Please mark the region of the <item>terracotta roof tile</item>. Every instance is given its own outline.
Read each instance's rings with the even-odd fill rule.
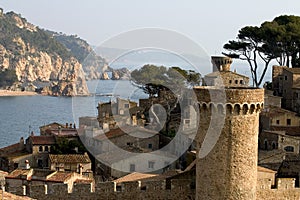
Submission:
[[[150,174],[135,172],[132,173],[117,179],[112,182],[120,183],[124,182],[137,181],[148,178],[158,176],[158,174]]]
[[[30,136],[30,137],[32,140],[32,144],[37,145],[50,145],[55,144],[55,138],[52,136]]]
[[[258,166],[257,167],[257,171],[260,172],[273,173],[275,174],[277,172],[275,171],[264,167]]]
[[[56,173],[52,175],[48,178],[47,177],[47,181],[60,182],[64,182],[73,175],[73,172],[56,172]]]
[[[288,71],[294,74],[300,74],[300,68],[294,68],[284,67],[284,70]]]
[[[300,136],[300,127],[298,126],[272,126],[270,127],[271,131],[283,131],[287,134],[285,135],[296,136]]]
[[[136,126],[131,126],[128,125],[124,126],[120,127],[122,128],[112,129],[108,132],[104,134],[99,135],[94,139],[101,140],[111,139],[113,138],[122,136],[127,134],[133,136],[133,137],[146,138],[153,136],[159,133],[156,132],[142,127]]]
[[[58,155],[50,154],[49,157],[51,163],[90,163],[91,161],[88,155],[86,154],[64,154]]]

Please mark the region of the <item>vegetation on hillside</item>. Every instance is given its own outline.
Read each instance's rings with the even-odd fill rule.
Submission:
[[[16,42],[13,40],[17,38],[22,38],[25,44],[27,44],[34,48],[38,51],[43,51],[55,55],[59,55],[63,59],[69,59],[72,55],[66,48],[52,37],[46,31],[42,30],[35,26],[35,31],[25,28],[20,28],[20,26],[16,26],[16,19],[20,19],[23,25],[29,24],[26,19],[12,12],[10,12],[0,17],[0,44],[2,45],[14,55],[20,55],[20,48]]]
[[[4,87],[11,86],[16,82],[18,81],[15,70],[9,69],[7,69],[3,71],[0,71],[0,88]]]

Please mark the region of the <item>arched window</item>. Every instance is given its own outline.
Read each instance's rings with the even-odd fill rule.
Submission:
[[[48,150],[48,146],[45,146],[45,152],[48,152],[49,148]]]
[[[294,147],[292,146],[287,146],[283,149],[287,152],[294,152]]]
[[[42,152],[43,150],[43,146],[39,146],[39,152]]]
[[[264,149],[267,150],[268,150],[268,141],[266,140],[264,140]]]
[[[273,140],[272,145],[272,149],[275,149],[276,148],[276,144]]]

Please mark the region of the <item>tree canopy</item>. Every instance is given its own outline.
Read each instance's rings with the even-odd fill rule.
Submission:
[[[131,81],[136,85],[142,89],[147,95],[148,93],[150,97],[159,95],[160,90],[167,89],[171,90],[176,93],[180,91],[183,87],[191,87],[196,85],[200,85],[201,79],[201,74],[191,70],[184,70],[179,67],[173,67],[169,68],[162,66],[148,65],[144,65],[141,69],[137,69],[131,72]]]
[[[300,17],[291,15],[284,15],[275,18],[272,22],[263,22],[260,26],[247,26],[240,29],[236,40],[230,40],[222,47],[229,52],[223,53],[228,56],[234,58],[247,61],[250,67],[252,77],[254,85],[258,87],[261,85],[266,72],[271,61],[276,60],[279,65],[283,65],[295,67],[300,67],[300,61],[299,57],[300,51]],[[265,64],[261,67],[260,67],[260,61]]]

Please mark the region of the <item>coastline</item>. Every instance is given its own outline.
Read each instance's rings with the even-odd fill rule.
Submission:
[[[25,91],[18,91],[4,90],[0,90],[0,97],[7,96],[30,96],[39,95],[39,94],[35,92]]]

